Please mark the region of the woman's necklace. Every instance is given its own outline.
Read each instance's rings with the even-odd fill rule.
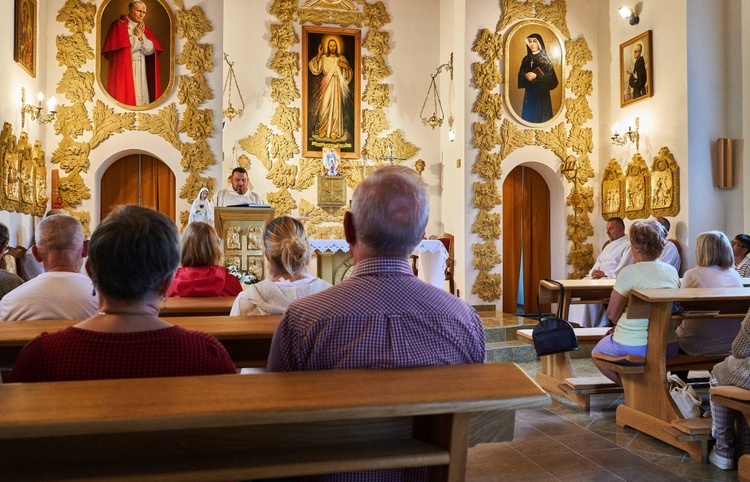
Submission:
[[[155,313],[147,312],[135,312],[115,311],[99,311],[95,314],[104,316],[111,315],[139,315],[152,316],[156,316],[156,314]]]

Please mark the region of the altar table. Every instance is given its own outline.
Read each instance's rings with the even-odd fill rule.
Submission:
[[[310,243],[317,259],[312,262],[318,264],[312,272],[317,272],[317,276],[335,285],[346,277],[352,266],[352,261],[348,243],[342,239],[311,239]],[[446,262],[449,255],[443,243],[439,240],[422,240],[413,252],[418,255],[419,262],[418,266],[419,278],[428,283],[439,288],[444,289]]]

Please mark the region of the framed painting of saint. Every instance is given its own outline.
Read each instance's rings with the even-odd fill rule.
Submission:
[[[303,157],[322,157],[324,149],[339,149],[341,158],[358,158],[360,141],[360,116],[361,54],[360,29],[327,28],[303,26],[302,35],[302,132]]]
[[[27,72],[33,77],[36,77],[37,37],[37,0],[15,0],[15,14],[14,55],[14,60]]]
[[[509,110],[518,121],[530,127],[543,127],[552,123],[562,111],[564,96],[564,66],[565,58],[564,43],[554,27],[544,22],[536,20],[529,20],[520,23],[509,32],[505,42],[505,97]]]
[[[99,10],[97,20],[97,80],[102,90],[110,99],[121,107],[131,110],[141,110],[153,108],[169,96],[174,82],[175,20],[172,11],[166,0],[144,0],[131,4],[129,0],[104,0]]]
[[[653,96],[652,51],[652,35],[650,30],[620,45],[620,79],[621,107]]]

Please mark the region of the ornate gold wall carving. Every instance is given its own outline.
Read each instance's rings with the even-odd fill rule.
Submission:
[[[575,167],[572,175],[566,178],[571,184],[571,190],[566,200],[572,211],[567,218],[568,226],[567,237],[573,243],[565,261],[574,269],[568,276],[575,278],[584,276],[593,262],[593,245],[584,241],[594,233],[588,214],[594,210],[593,189],[587,184],[594,174],[588,156],[594,151],[592,129],[582,126],[594,117],[587,99],[593,93],[592,72],[582,67],[594,58],[584,38],[571,39],[566,20],[566,0],[553,0],[548,4],[539,0],[501,0],[502,15],[494,32],[484,29],[479,31],[472,47],[482,60],[472,65],[473,81],[478,90],[476,100],[472,108],[484,121],[474,123],[473,143],[480,151],[471,171],[483,180],[473,184],[473,205],[479,210],[471,229],[485,242],[473,244],[473,265],[479,271],[471,291],[485,301],[494,301],[500,298],[501,274],[491,272],[501,261],[498,257],[489,262],[478,257],[486,255],[488,245],[500,237],[501,215],[493,211],[502,202],[497,187],[502,175],[501,162],[515,150],[532,145],[541,146],[551,151],[562,161],[573,160]],[[499,84],[504,81],[499,67],[503,54],[503,32],[516,23],[528,19],[539,19],[554,25],[567,39],[565,43],[567,66],[570,70],[565,82],[565,123],[560,123],[548,129],[520,129],[517,124],[502,118],[504,108],[502,96],[497,93]],[[512,73],[505,72],[505,78],[513,78]]]
[[[5,122],[0,133],[0,177],[2,188],[0,192],[0,209],[15,212],[39,216],[43,216],[46,210],[48,201],[46,179],[47,171],[45,163],[45,154],[40,141],[35,141],[32,146],[26,133],[22,131],[18,138],[13,134],[11,125]]]
[[[390,90],[388,85],[381,82],[392,73],[386,57],[390,50],[390,34],[381,29],[391,21],[383,2],[369,3],[365,0],[342,2],[312,1],[299,8],[297,0],[274,0],[269,11],[279,21],[270,26],[270,45],[276,49],[269,65],[277,76],[271,79],[271,99],[278,104],[270,123],[279,130],[281,135],[262,122],[255,131],[237,142],[244,151],[257,158],[268,172],[266,176],[278,191],[267,194],[267,200],[278,215],[290,214],[296,208],[300,216],[310,216],[305,227],[313,238],[343,237],[343,210],[325,212],[303,200],[297,205],[289,190],[304,191],[313,187],[315,176],[323,171],[322,160],[315,158],[294,158],[300,154],[297,138],[300,131],[300,110],[291,104],[297,102],[302,93],[297,85],[299,73],[299,54],[290,49],[301,41],[295,29],[296,24],[312,23],[318,25],[325,24],[341,26],[370,27],[361,46],[372,55],[363,56],[362,76],[366,82],[362,99],[370,108],[363,108],[362,130],[367,136],[363,144],[362,154],[366,153],[371,161],[389,155],[392,145],[394,157],[408,159],[416,155],[419,149],[407,140],[399,129],[391,132],[384,110],[390,105]],[[361,160],[341,159],[340,173],[349,188],[354,189],[366,174],[384,162],[377,160],[366,166]]]
[[[202,186],[213,191],[215,180],[199,175],[216,162],[215,158],[205,140],[213,137],[213,112],[198,107],[214,96],[204,74],[213,70],[213,46],[199,42],[213,27],[200,6],[185,9],[184,0],[173,0],[177,6],[176,23],[178,37],[186,41],[177,58],[177,63],[185,66],[186,73],[178,76],[178,102],[185,107],[181,119],[176,104],[169,104],[155,113],[119,113],[101,101],[97,99],[90,118],[87,106],[94,98],[94,72],[77,70],[95,55],[88,36],[95,30],[96,4],[85,0],[67,0],[55,19],[62,23],[71,34],[58,36],[56,40],[58,62],[66,69],[57,85],[57,92],[69,101],[71,105],[59,105],[54,133],[63,136],[50,162],[60,164],[60,169],[67,175],[60,178],[59,195],[64,207],[88,225],[91,213],[73,211],[83,200],[91,198],[90,189],[80,176],[90,168],[89,153],[110,137],[128,131],[141,130],[163,138],[181,153],[183,171],[190,173],[179,195],[191,202]],[[188,210],[178,213],[183,228],[188,218]],[[185,133],[193,142],[182,142],[178,133]],[[91,133],[89,140],[77,140],[87,132]]]
[[[605,220],[614,216],[632,219],[641,219],[651,216],[675,216],[680,212],[679,197],[680,192],[679,167],[667,146],[660,148],[658,155],[654,157],[650,171],[639,153],[635,154],[623,173],[618,162],[614,159],[610,160],[602,181],[602,215]]]

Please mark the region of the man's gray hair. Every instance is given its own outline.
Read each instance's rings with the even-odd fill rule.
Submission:
[[[351,210],[357,240],[381,256],[406,258],[420,242],[424,234],[429,215],[429,196],[425,185],[416,172],[404,166],[386,166],[375,171],[358,186],[353,195]]]
[[[37,226],[35,233],[36,244],[41,248],[45,250],[62,251],[81,251],[85,238],[83,228],[80,222],[72,216],[65,214],[56,214],[42,219]]]
[[[0,222],[0,245],[1,245],[6,242],[9,241],[9,231],[8,227],[4,224]]]

